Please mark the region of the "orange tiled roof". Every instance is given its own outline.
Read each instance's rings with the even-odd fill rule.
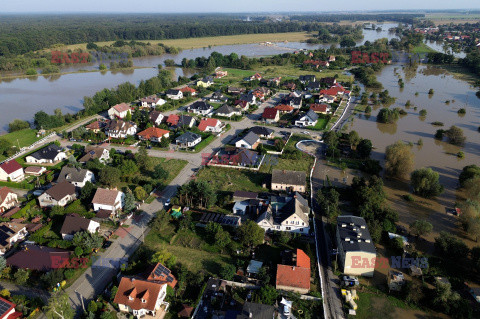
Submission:
[[[277,266],[276,285],[279,286],[296,287],[294,288],[310,289],[310,268],[299,267],[279,264]]]
[[[285,112],[289,112],[293,110],[294,109],[293,106],[284,104],[280,104],[280,105],[275,106],[275,109],[279,110],[277,111]]]
[[[160,138],[169,133],[169,131],[167,130],[162,129],[154,127],[151,127],[137,134],[140,136],[141,136],[146,139],[156,138]]]
[[[296,263],[297,267],[302,267],[311,269],[310,268],[310,258],[303,250],[299,249],[298,248],[296,253],[297,255],[297,259]]]
[[[164,284],[132,278],[123,277],[119,285],[118,290],[115,296],[114,302],[120,304],[126,305],[135,310],[146,309],[151,311],[155,310],[155,305],[162,288]],[[142,299],[146,301],[142,303]]]
[[[208,128],[206,127],[216,127],[219,122],[221,122],[217,119],[209,118],[205,119],[202,119],[198,126],[198,128],[200,131],[204,131]]]

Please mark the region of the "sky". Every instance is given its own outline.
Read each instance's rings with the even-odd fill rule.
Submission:
[[[58,12],[93,12],[106,13],[110,12],[135,13],[141,12],[168,13],[207,12],[308,12],[343,11],[400,10],[433,9],[480,9],[480,1],[476,0],[383,0],[338,0],[334,1],[328,0],[205,0],[183,0],[179,1],[165,0],[68,0],[0,0],[0,13]]]

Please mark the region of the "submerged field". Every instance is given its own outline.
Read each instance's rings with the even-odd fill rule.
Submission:
[[[248,34],[225,36],[190,38],[179,39],[157,40],[150,40],[138,41],[142,42],[155,44],[162,43],[168,46],[177,47],[183,49],[191,49],[211,46],[230,45],[263,42],[281,42],[285,41],[294,42],[300,42],[305,41],[311,37],[307,32],[287,32],[285,33]],[[62,50],[69,50],[79,49],[86,50],[86,43],[64,46],[56,48]],[[107,41],[103,42],[96,42],[96,45],[103,46],[112,44],[115,41]]]

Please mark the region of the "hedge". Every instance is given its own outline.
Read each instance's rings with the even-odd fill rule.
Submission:
[[[35,188],[34,184],[29,183],[25,181],[19,182],[21,183],[14,182],[10,182],[0,181],[0,186],[4,186],[14,188],[24,189],[28,190],[32,190]]]

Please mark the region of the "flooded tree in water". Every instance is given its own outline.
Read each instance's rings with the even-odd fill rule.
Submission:
[[[408,175],[412,170],[414,166],[414,155],[412,151],[410,146],[406,144],[401,141],[397,141],[396,143],[386,147],[386,160],[385,167],[387,174],[393,177],[402,178]]]

